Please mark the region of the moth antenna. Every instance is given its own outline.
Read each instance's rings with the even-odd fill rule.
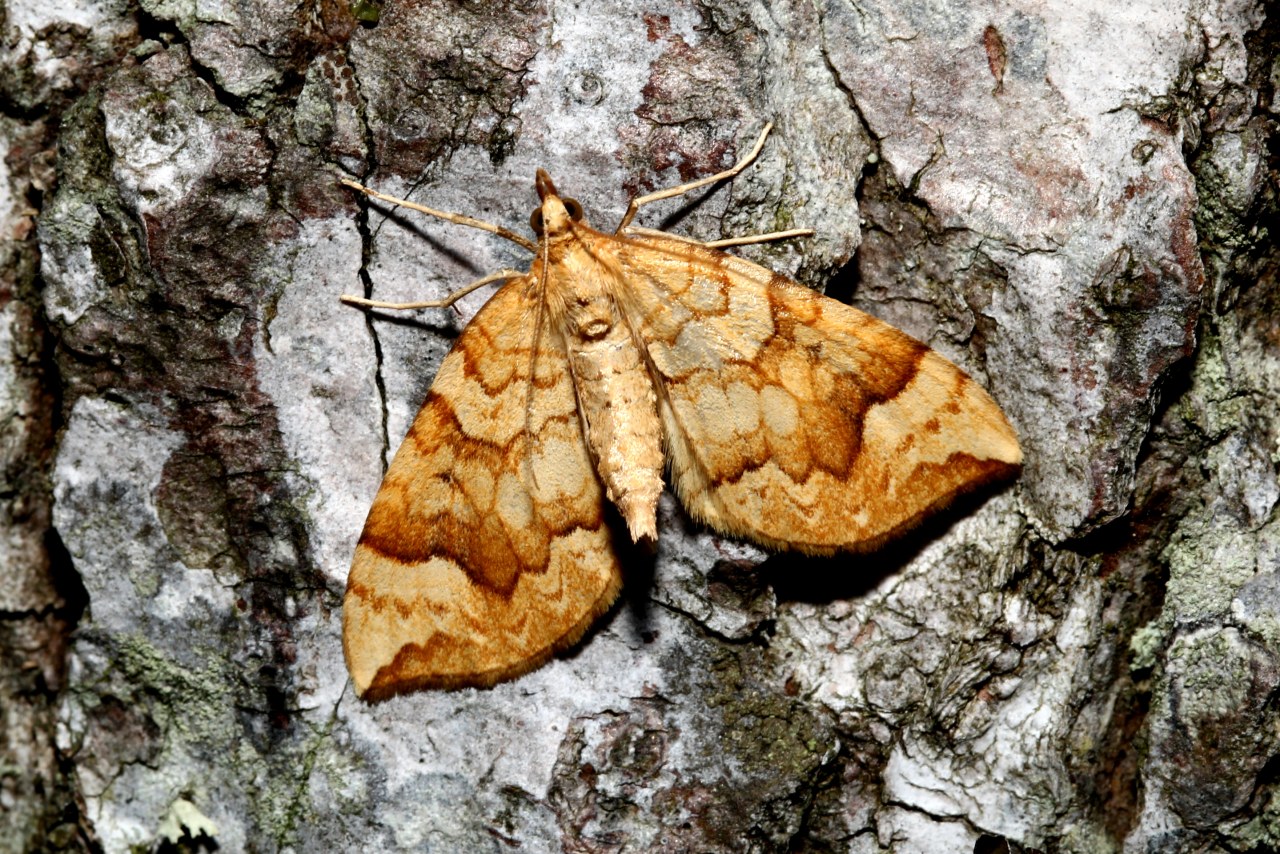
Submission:
[[[344,177],[339,179],[339,183],[359,191],[372,198],[398,206],[404,207],[453,223],[475,228],[495,234],[521,246],[532,252],[537,252],[537,245],[528,239],[504,227],[460,214],[433,209],[413,202],[384,194],[367,187],[353,180]]]
[[[772,122],[768,122],[765,126],[750,152],[731,168],[704,178],[632,199],[614,234],[621,233],[630,223],[642,205],[681,195],[704,186],[734,177],[752,163],[759,154],[773,126]]]
[[[710,248],[720,248],[812,236],[816,233],[811,229],[795,229],[729,238],[704,242],[685,236],[639,226],[627,226],[624,232],[629,235],[658,237]]]
[[[537,302],[533,347],[530,359],[530,373],[525,402],[525,435],[532,437],[532,408],[533,396],[536,386],[538,360],[546,312],[546,291],[547,287],[548,253],[547,243],[544,239],[540,244],[539,255],[541,266],[541,273],[539,277],[539,298]],[[532,465],[532,455],[527,453],[525,457],[532,486],[537,489],[538,485],[536,472]]]

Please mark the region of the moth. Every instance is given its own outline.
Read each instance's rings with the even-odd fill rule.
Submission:
[[[575,642],[614,601],[622,584],[616,537],[653,541],[664,474],[691,517],[715,530],[771,547],[820,555],[871,550],[969,489],[1014,473],[1022,461],[1018,438],[995,401],[960,369],[919,341],[881,321],[718,248],[724,245],[808,234],[799,230],[706,244],[630,225],[640,206],[733,177],[757,157],[771,126],[766,126],[752,151],[725,173],[634,199],[612,235],[590,228],[577,201],[561,196],[545,170],[534,181],[540,202],[531,219],[537,243],[499,226],[394,199],[344,179],[370,196],[504,236],[536,253],[527,273],[504,269],[435,302],[396,304],[344,296],[348,303],[376,308],[440,307],[487,283],[505,281],[455,341],[381,484],[356,548],[343,606],[343,645],[358,695],[371,702],[418,689],[484,687],[524,674]]]

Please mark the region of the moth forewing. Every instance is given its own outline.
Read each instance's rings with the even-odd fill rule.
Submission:
[[[534,336],[535,293],[522,277],[502,287],[468,325],[445,360],[423,406],[389,468],[357,546],[344,603],[343,637],[348,666],[359,695],[372,700],[422,688],[484,687],[528,671],[573,642],[616,597],[621,577],[604,514],[604,497],[586,448],[564,348],[556,335]],[[533,406],[526,412],[526,391],[534,389]]]
[[[666,403],[663,420],[676,492],[692,515],[719,529],[771,546],[823,553],[869,549],[909,527],[959,493],[1011,473],[1022,461],[1017,439],[995,402],[957,367],[915,339],[881,321],[741,259],[679,241],[650,235],[633,239],[627,262],[628,301],[645,321],[639,328]]]

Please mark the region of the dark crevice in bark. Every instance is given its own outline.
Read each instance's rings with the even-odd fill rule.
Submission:
[[[384,474],[391,455],[388,397],[383,346],[373,312],[364,309],[365,325],[374,350],[375,371],[374,378],[380,406],[381,462]],[[364,90],[363,78],[359,68],[347,56],[357,94],[357,110],[365,155],[364,168],[357,178],[364,183],[379,170],[379,147],[368,116],[369,102]],[[366,299],[373,299],[374,285],[369,271],[374,252],[374,234],[370,222],[370,198],[353,190],[356,196],[357,213],[355,223],[361,239],[361,261],[358,273],[362,288],[362,296]],[[366,28],[371,28],[377,21],[371,22],[361,17],[358,10],[352,11]],[[373,11],[380,11],[380,5]]]
[[[166,47],[176,43],[186,45],[187,41],[185,36],[178,28],[175,22],[170,20],[156,17],[146,10],[140,8],[135,12],[140,42],[151,41]]]
[[[826,27],[820,10],[815,6],[821,43],[819,52],[836,88],[844,94],[850,110],[856,117],[862,133],[871,145],[871,153],[868,157],[856,195],[860,210],[866,211],[864,200],[869,191],[868,182],[876,181],[882,162],[880,139],[872,130],[858,103],[855,90],[847,84],[831,58],[827,45]],[[860,256],[856,254],[829,278],[823,292],[828,296],[846,304],[852,304],[861,282],[861,271]]]
[[[375,371],[374,377],[380,405],[381,460],[385,472],[391,449],[389,430],[388,394],[384,369],[385,364],[382,344],[373,312],[364,309],[366,328],[374,349]],[[369,204],[366,196],[359,194],[357,205],[356,226],[361,238],[361,262],[359,273],[364,298],[373,299],[373,283],[369,270],[373,254],[373,236],[369,223]]]

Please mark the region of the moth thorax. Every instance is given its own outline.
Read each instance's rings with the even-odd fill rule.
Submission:
[[[580,296],[569,305],[567,313],[571,334],[585,341],[597,341],[605,338],[616,325],[617,317],[617,309],[612,299],[604,294],[597,294],[590,297]]]

